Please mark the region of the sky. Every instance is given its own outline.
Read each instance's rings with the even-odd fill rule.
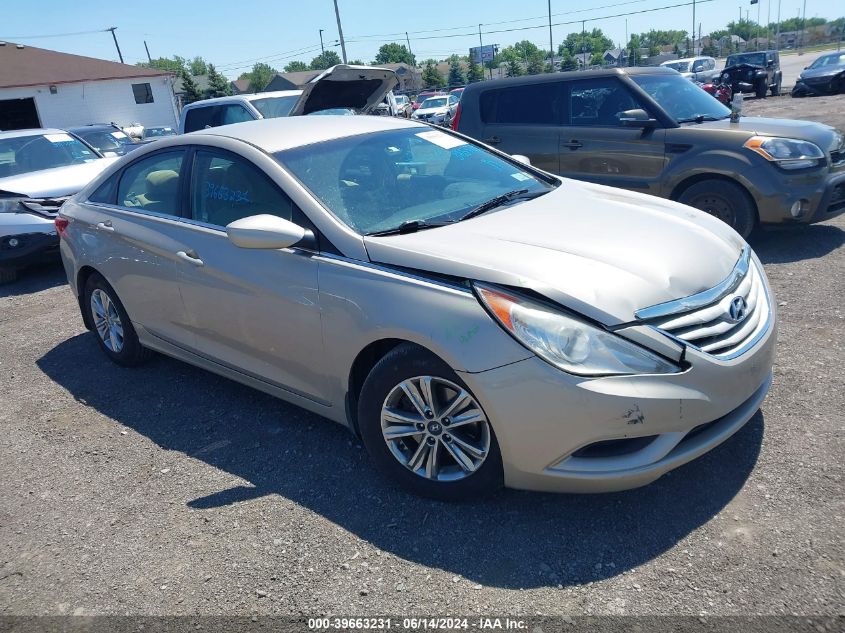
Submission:
[[[294,58],[308,62],[321,51],[319,32],[322,28],[325,48],[340,52],[333,0],[146,0],[132,3],[113,0],[0,0],[0,40],[116,61],[118,57],[111,34],[102,30],[114,26],[126,64],[146,61],[145,40],[153,57],[180,55],[184,57],[202,56],[232,80],[258,61],[265,62],[280,70]],[[525,38],[548,50],[548,0],[338,0],[348,58],[371,62],[383,42],[403,42],[408,31],[411,48],[417,59],[444,58],[452,53],[467,54],[468,48],[479,44],[478,23],[482,24],[482,42],[503,47]],[[551,0],[554,47],[563,40],[568,32],[581,30],[581,20],[586,20],[586,28],[600,27],[615,43],[625,43],[627,34],[652,29],[691,29],[693,22],[691,0]],[[779,3],[782,18],[795,17],[805,0],[760,0],[758,5],[750,5],[748,0],[697,0],[695,22],[704,35],[749,12],[749,17],[756,20],[759,5],[761,22],[766,23],[769,10],[775,21]],[[806,16],[832,18],[845,14],[841,0],[806,0]],[[648,10],[684,4],[656,11]]]

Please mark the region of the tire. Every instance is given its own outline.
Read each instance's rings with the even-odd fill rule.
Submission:
[[[696,183],[683,190],[677,201],[708,213],[727,223],[745,239],[749,237],[757,223],[756,211],[752,200],[746,191],[739,185],[731,181],[719,179],[708,179]]]
[[[755,94],[756,98],[761,99],[766,97],[768,90],[767,80],[761,78],[758,82],[755,88]]]
[[[18,276],[18,272],[16,268],[0,268],[0,285],[10,283],[16,281]]]
[[[779,78],[775,84],[771,89],[771,95],[774,96],[780,96],[781,92],[781,85],[782,79]]]
[[[417,495],[448,501],[461,501],[479,498],[498,490],[504,484],[501,455],[492,427],[477,400],[459,377],[445,362],[414,344],[401,344],[384,356],[373,368],[364,383],[358,403],[358,422],[362,441],[376,468],[384,476]],[[423,379],[429,379],[434,411],[427,417],[426,396],[416,407],[401,386],[410,384],[416,394],[425,394]],[[384,429],[402,431],[402,436],[393,440],[386,439]],[[391,421],[384,416],[387,410],[395,413]],[[459,401],[467,404],[457,404],[450,418],[449,408]],[[462,450],[463,445],[484,455]],[[458,458],[470,460],[462,465]],[[479,420],[473,423],[465,423],[471,419]],[[417,454],[421,458],[414,463]]]
[[[121,366],[136,366],[148,360],[152,354],[151,350],[143,347],[140,343],[135,330],[127,313],[114,290],[101,275],[94,273],[88,279],[85,286],[83,298],[83,309],[87,310],[87,316],[94,325],[93,332],[100,348],[110,360]],[[102,315],[109,315],[105,320]]]

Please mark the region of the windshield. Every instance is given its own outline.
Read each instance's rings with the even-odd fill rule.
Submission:
[[[153,128],[147,128],[145,131],[144,136],[148,138],[155,137],[161,137],[166,136],[175,135],[175,131],[171,128],[167,127],[157,127]]]
[[[421,106],[421,109],[436,108],[445,107],[447,104],[447,98],[429,98],[424,101]]]
[[[125,146],[133,144],[132,140],[124,133],[116,130],[112,131],[94,130],[96,131],[85,131],[77,132],[77,135],[96,149],[101,152],[106,151],[122,150]]]
[[[663,65],[670,68],[674,69],[680,72],[688,72],[689,68],[689,62],[685,61],[677,61],[679,62],[664,63]]]
[[[433,95],[429,94],[421,94],[416,97],[415,103],[420,104]]]
[[[826,55],[815,60],[808,68],[812,69],[824,67],[828,66],[845,65],[845,54],[834,53],[836,54]]]
[[[262,98],[249,101],[261,114],[265,118],[276,118],[288,116],[299,98],[298,94],[289,96]]]
[[[766,53],[745,53],[743,54],[732,55],[727,58],[726,67],[728,67],[740,64],[747,64],[759,66],[766,66]]]
[[[66,133],[54,133],[56,134],[31,135],[0,139],[0,178],[48,169],[91,162],[100,159],[98,155],[77,139]]]
[[[697,85],[678,75],[632,75],[631,78],[661,106],[667,113],[679,123],[694,120],[699,116],[704,120],[713,120],[725,118],[730,116],[730,109],[723,105]]]
[[[414,127],[407,129],[384,131],[342,138],[275,153],[276,159],[310,190],[315,197],[340,220],[357,232],[365,234],[393,229],[410,222],[448,222],[457,220],[482,203],[515,190],[524,190],[531,195],[540,195],[554,187],[532,173],[481,148],[443,131]]]

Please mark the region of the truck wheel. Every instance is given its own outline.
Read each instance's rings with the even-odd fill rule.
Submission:
[[[17,268],[0,268],[0,284],[4,284],[14,282],[17,278]]]
[[[756,226],[756,214],[753,203],[746,191],[736,183],[719,179],[711,179],[698,182],[689,187],[678,197],[678,201],[708,213],[728,224],[746,240]]]
[[[781,93],[782,78],[778,78],[778,79],[775,84],[771,88],[771,95],[774,96],[779,96]]]
[[[761,98],[765,98],[768,90],[767,79],[761,79],[757,84],[755,88],[755,95],[758,99]]]

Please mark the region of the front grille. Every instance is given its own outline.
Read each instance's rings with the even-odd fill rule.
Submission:
[[[634,453],[643,449],[652,443],[659,436],[655,435],[650,436],[598,441],[583,447],[573,453],[572,457],[591,459],[599,458],[618,457]]]
[[[837,167],[845,163],[845,148],[840,148],[840,149],[832,151],[830,155],[831,159],[831,163],[833,167]]]
[[[746,247],[730,276],[715,288],[686,298],[642,310],[637,313],[637,318],[686,344],[721,359],[733,358],[747,351],[767,329],[771,316],[768,293],[760,270],[750,258],[750,250]]]
[[[28,211],[35,213],[44,217],[53,218],[60,208],[69,197],[70,196],[47,198],[30,198],[20,201]]]

